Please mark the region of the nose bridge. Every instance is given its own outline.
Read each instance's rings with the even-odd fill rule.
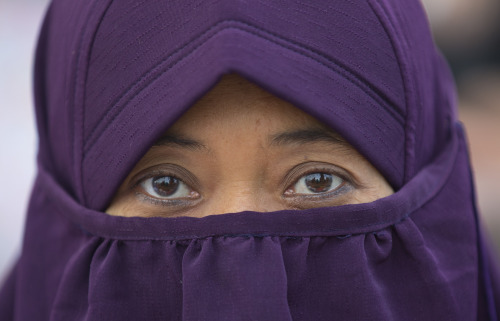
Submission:
[[[234,213],[247,211],[264,212],[274,211],[282,209],[279,200],[275,199],[274,194],[264,190],[264,188],[249,181],[241,181],[237,183],[229,185],[219,190],[216,194],[212,195],[210,210],[211,214],[217,214]]]
[[[276,209],[278,201],[275,197],[275,193],[269,187],[267,168],[267,158],[262,156],[266,153],[259,144],[261,141],[254,141],[252,145],[247,144],[244,146],[236,139],[231,143],[232,149],[228,150],[226,155],[221,155],[223,160],[218,168],[218,179],[210,196],[211,200],[211,212],[214,214],[233,213],[247,211],[267,212]]]
[[[220,214],[227,213],[231,213],[247,211],[265,211],[264,204],[265,197],[258,197],[262,193],[257,186],[253,186],[248,182],[240,182],[239,184],[235,184],[222,189],[221,188],[219,195],[215,198],[218,200],[215,204],[214,213]]]

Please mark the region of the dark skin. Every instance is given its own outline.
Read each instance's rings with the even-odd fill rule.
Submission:
[[[266,212],[289,209],[303,209],[371,202],[392,194],[393,190],[384,178],[366,159],[341,137],[316,119],[259,87],[236,75],[225,75],[217,85],[188,110],[142,158],[123,182],[106,212],[118,216],[169,217],[186,216],[201,217],[209,215],[250,211]]]

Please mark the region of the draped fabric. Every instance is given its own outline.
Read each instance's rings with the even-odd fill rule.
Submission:
[[[496,320],[500,286],[494,261],[480,231],[465,137],[456,119],[454,86],[446,65],[435,49],[422,8],[416,0],[309,1],[181,0],[177,1],[101,0],[52,1],[40,33],[35,65],[35,99],[39,135],[38,174],[32,193],[20,258],[0,292],[0,320]],[[230,213],[199,218],[150,218],[109,216],[104,211],[125,176],[153,142],[225,73],[237,73],[310,114],[340,133],[382,173],[397,192],[372,203],[295,211]]]

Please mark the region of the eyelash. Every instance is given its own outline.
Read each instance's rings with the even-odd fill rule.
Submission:
[[[136,192],[137,197],[142,201],[145,202],[149,203],[155,206],[169,207],[170,209],[171,207],[186,208],[190,206],[190,202],[182,199],[160,199],[150,196],[144,194],[140,192]]]
[[[311,164],[309,161],[298,165],[291,169],[283,180],[282,187],[282,199],[292,203],[299,203],[304,200],[311,202],[330,199],[349,192],[358,186],[348,173],[344,173],[344,170],[334,167],[334,165],[322,166],[321,165],[310,168]],[[155,197],[146,192],[141,185],[149,179],[168,176],[176,179],[185,184],[188,189],[196,192],[200,195],[193,186],[197,187],[198,183],[194,177],[190,177],[189,172],[181,167],[174,166],[174,172],[169,168],[159,168],[152,170],[146,170],[143,175],[139,174],[133,179],[132,187],[135,191],[135,195],[143,202],[149,203],[155,206],[160,206],[182,210],[195,205],[200,201],[202,197],[192,198],[180,198],[164,199]],[[286,195],[286,191],[294,187],[302,178],[315,173],[320,173],[332,175],[340,178],[342,182],[337,188],[323,193],[311,194],[298,194]],[[177,175],[176,171],[181,171],[183,175]],[[307,170],[302,169],[307,166]],[[187,179],[181,178],[179,177],[186,177]]]
[[[177,207],[180,209],[191,206],[194,199],[176,198],[169,199],[167,198],[162,199],[153,196],[148,193],[143,189],[141,185],[148,180],[159,177],[171,177],[176,179],[185,184],[188,189],[194,191],[195,189],[191,186],[196,184],[195,179],[191,179],[190,178],[191,182],[186,182],[186,179],[179,178],[179,176],[186,176],[184,175],[178,175],[169,170],[161,169],[157,169],[153,170],[149,170],[143,175],[139,174],[133,181],[132,185],[132,189],[135,190],[135,194],[141,201],[149,203],[156,206],[173,207]],[[188,173],[180,167],[181,171]]]
[[[342,182],[339,187],[335,188],[334,190],[322,193],[312,194],[302,194],[286,195],[283,192],[283,197],[292,199],[295,198],[304,198],[312,200],[319,200],[328,199],[333,196],[337,196],[358,187],[356,183],[347,173],[340,173],[341,169],[334,170],[332,169],[333,165],[310,168],[302,172],[301,169],[306,166],[310,167],[310,163],[303,163],[294,167],[284,179],[285,192],[297,184],[302,178],[312,174],[320,173],[332,175],[340,178]]]

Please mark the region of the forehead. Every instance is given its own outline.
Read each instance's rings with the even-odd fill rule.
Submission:
[[[290,103],[276,96],[253,83],[236,74],[227,74],[216,85],[201,98],[169,128],[168,132],[181,132],[186,128],[196,131],[203,131],[209,126],[219,126],[225,124],[241,129],[251,126],[254,131],[282,130],[295,127],[300,128],[328,128],[322,122],[301,110]]]

